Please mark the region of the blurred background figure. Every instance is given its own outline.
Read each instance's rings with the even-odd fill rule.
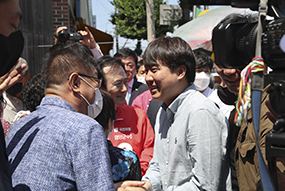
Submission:
[[[216,103],[220,109],[224,114],[227,118],[229,118],[230,112],[234,109],[234,105],[227,105],[221,101],[217,93],[217,89],[213,89],[209,87],[211,79],[211,73],[213,66],[213,62],[210,56],[205,53],[201,51],[194,51],[194,53],[196,61],[196,74],[194,84],[196,89],[204,95]]]
[[[36,110],[36,107],[41,104],[40,103],[42,99],[45,95],[45,89],[44,84],[42,80],[42,74],[40,73],[38,73],[27,81],[28,82],[24,85],[20,98],[21,99],[23,104],[24,110],[20,110],[16,115],[13,121],[14,122],[15,122],[19,119],[27,115]]]
[[[194,53],[196,61],[196,72],[194,84],[196,89],[202,93],[207,97],[214,91],[213,89],[209,88],[209,86],[211,78],[211,71],[213,67],[213,62],[210,56],[205,53],[201,51],[194,51]]]
[[[19,80],[22,76],[22,71],[28,66],[23,63],[18,69],[12,69],[15,65],[21,54],[24,46],[24,39],[21,31],[15,31],[19,25],[20,19],[22,15],[18,0],[0,0],[0,56],[0,63],[1,67],[0,74],[0,97],[2,97],[3,92],[8,88]],[[8,191],[12,190],[11,179],[10,174],[8,170],[8,164],[7,157],[6,148],[3,129],[0,123],[0,190]]]
[[[23,89],[20,99],[21,97],[21,99],[26,110],[28,110],[31,112],[35,111],[37,106],[41,104],[40,103],[42,99],[45,95],[45,90],[44,83],[42,79],[42,73],[38,73],[30,79],[27,82],[23,88]]]
[[[145,77],[145,68],[143,62],[143,60],[140,60],[137,65],[136,68],[136,75],[137,81],[142,83],[146,84]]]
[[[138,155],[140,160],[141,166],[142,175],[144,175],[148,167],[149,163],[152,158],[153,154],[154,134],[152,127],[146,114],[143,110],[126,104],[125,100],[125,96],[128,90],[128,78],[124,69],[124,66],[121,60],[108,56],[104,56],[97,60],[97,64],[98,76],[101,76],[103,80],[102,81],[101,90],[107,91],[111,96],[115,103],[116,111],[116,115],[117,119],[114,123],[114,129],[109,137],[109,139],[114,146],[134,151]]]
[[[28,67],[23,71],[24,76],[16,83],[5,91],[3,94],[4,103],[3,118],[4,119],[10,123],[12,125],[15,121],[14,122],[15,117],[19,111],[24,109],[23,104],[20,98],[24,85],[26,84],[30,77],[30,73],[29,72]],[[21,58],[19,58],[19,61],[17,65],[16,64],[16,68],[20,67],[22,64],[26,64],[28,66],[28,65],[25,59]]]
[[[141,180],[142,177],[141,172],[141,168],[139,158],[135,152],[128,150],[116,147],[113,146],[110,140],[107,140],[109,153],[110,157],[113,177],[114,183],[121,182],[127,180]],[[114,126],[114,122],[116,119],[116,115],[115,104],[113,99],[110,94],[105,91],[101,90],[101,92],[103,99],[103,107],[101,113],[95,118],[98,123],[104,128],[105,135],[107,139],[108,139],[113,130]]]
[[[116,58],[117,58],[121,59],[125,69],[128,80],[128,90],[126,96],[126,101],[128,105],[132,105],[133,100],[139,95],[148,89],[147,85],[144,84],[138,81],[135,75],[136,75],[136,69],[138,61],[138,58],[136,53],[132,50],[128,48],[122,48],[113,56]]]

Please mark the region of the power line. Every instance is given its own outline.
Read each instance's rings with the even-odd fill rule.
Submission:
[[[104,10],[111,11],[107,9],[104,4],[102,4],[101,0],[97,0],[99,1],[95,0],[97,4],[98,2],[106,9]]]

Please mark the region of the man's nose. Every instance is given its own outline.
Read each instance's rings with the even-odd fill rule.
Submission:
[[[153,79],[151,74],[149,73],[151,72],[149,72],[145,74],[145,78],[146,82],[148,81],[152,81]]]
[[[128,90],[128,85],[127,84],[123,84],[122,89],[121,87],[121,92],[127,92]]]
[[[231,75],[237,73],[237,69],[224,69],[224,74],[227,75]]]

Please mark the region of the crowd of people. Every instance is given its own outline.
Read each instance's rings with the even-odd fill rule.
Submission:
[[[1,105],[0,154],[0,190],[116,190],[120,191],[129,190],[230,190],[263,190],[259,170],[256,141],[267,166],[265,155],[265,135],[272,129],[276,114],[271,110],[266,86],[262,93],[259,136],[256,140],[252,119],[252,110],[248,111],[247,121],[241,126],[237,126],[234,122],[235,109],[234,105],[237,100],[241,73],[238,69],[215,68],[223,84],[214,89],[211,79],[211,74],[214,64],[210,56],[202,51],[193,51],[187,42],[178,37],[163,37],[155,39],[149,43],[141,58],[130,48],[122,48],[113,56],[104,56],[89,29],[78,31],[83,37],[79,42],[63,43],[57,40],[43,58],[41,71],[30,78],[28,63],[20,56],[23,49],[23,39],[21,31],[16,30],[21,17],[21,10],[17,0],[0,0],[0,40],[2,48],[0,54],[1,71],[0,84]],[[219,23],[247,23],[257,21],[255,16],[231,14]],[[284,164],[278,163],[279,190],[284,190]],[[62,30],[67,30],[66,26],[57,28],[56,35]],[[11,42],[12,37],[19,39],[16,45]],[[18,47],[16,52],[13,46]]]

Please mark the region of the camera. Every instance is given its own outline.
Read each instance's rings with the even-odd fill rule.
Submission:
[[[224,22],[217,25],[213,30],[212,40],[213,50],[215,57],[215,64],[222,68],[236,68],[241,70],[250,63],[252,59],[255,55],[256,44],[257,28],[257,22],[253,23],[228,23]],[[282,37],[285,33],[285,17],[283,13],[285,12],[285,8],[281,5],[275,3],[282,3],[279,1],[273,3],[269,1],[269,7],[268,14],[274,18],[273,20],[265,20],[263,25],[262,42],[262,55],[264,62],[274,70],[285,69],[285,55],[278,45]],[[257,9],[257,5],[252,0],[250,4],[239,3],[239,1],[234,1],[231,3],[238,7],[243,7],[250,6],[251,9]]]
[[[273,109],[279,114],[276,122],[273,126],[273,130],[266,134],[265,150],[269,173],[275,187],[279,189],[284,185],[284,179],[281,180],[278,178],[279,174],[276,162],[280,159],[284,160],[285,156],[285,113],[284,109],[285,99],[285,82],[284,78],[285,70],[285,53],[281,50],[280,45],[281,39],[285,33],[285,0],[268,0],[267,15],[261,18],[263,22],[261,22],[263,31],[261,35],[261,55],[265,64],[274,70],[268,74],[264,75],[264,81],[264,85],[271,84],[268,90],[270,102]],[[244,20],[245,22],[237,23],[238,22],[227,22],[226,19],[215,27],[212,33],[212,43],[215,60],[216,65],[221,68],[235,68],[241,70],[245,68],[252,60],[255,57],[258,22],[246,22],[251,20],[248,18],[250,20]],[[232,7],[249,8],[254,11],[258,10],[259,1],[252,0],[244,1],[232,0],[231,3]],[[255,84],[258,84],[258,92],[263,83],[263,79],[260,78],[256,81],[251,78],[253,83],[251,85],[256,88]],[[252,97],[252,99],[258,99],[260,98]],[[271,20],[267,19],[270,15]],[[261,181],[268,182],[263,180]]]
[[[57,36],[58,41],[62,43],[66,43],[68,41],[76,41],[74,42],[81,40],[82,40],[82,35],[78,33],[70,33],[66,30],[63,30],[58,33],[58,38]]]
[[[215,58],[215,63],[221,68],[233,68],[242,69],[251,62],[252,59],[255,55],[256,42],[257,28],[257,22],[255,23],[221,23],[214,28],[212,41]],[[285,56],[284,52],[280,48],[279,43],[282,37],[285,33],[285,18],[280,18],[278,19],[269,21],[265,21],[265,26],[263,27],[262,42],[262,55],[264,62],[274,70],[285,69]]]

